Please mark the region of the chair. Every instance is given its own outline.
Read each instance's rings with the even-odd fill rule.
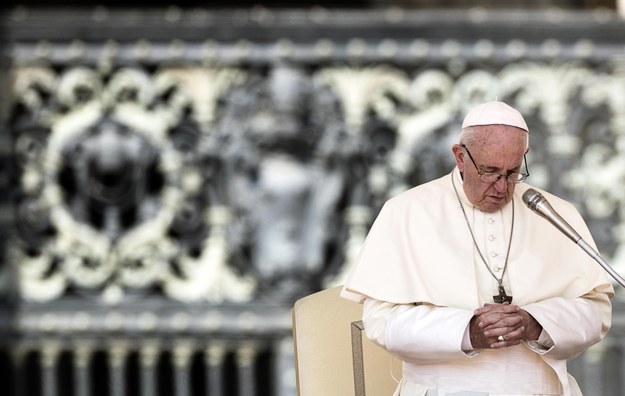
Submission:
[[[391,396],[397,385],[391,374],[391,368],[395,377],[401,377],[401,361],[393,358],[382,348],[371,342],[366,336],[362,335],[362,305],[344,299],[339,296],[341,287],[335,287],[306,296],[295,302],[292,312],[296,375],[298,396]]]

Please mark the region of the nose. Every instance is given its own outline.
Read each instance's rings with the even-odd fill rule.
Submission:
[[[495,188],[497,191],[502,193],[506,191],[508,187],[508,185],[506,177],[500,175],[499,179],[497,179],[497,181],[493,183]]]

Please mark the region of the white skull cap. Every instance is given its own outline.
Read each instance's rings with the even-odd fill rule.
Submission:
[[[479,105],[470,110],[463,121],[462,128],[481,125],[506,125],[519,128],[529,132],[526,122],[520,112],[503,102],[499,101],[493,101],[485,103]]]

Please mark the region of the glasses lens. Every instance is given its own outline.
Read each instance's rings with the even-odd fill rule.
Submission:
[[[500,178],[505,176],[495,173],[485,173],[480,176],[480,181],[487,183],[493,183],[497,182]],[[518,183],[523,181],[526,179],[527,175],[519,173],[512,173],[504,177],[508,183]]]
[[[528,176],[527,174],[522,174],[518,173],[520,174],[516,174],[516,181],[515,179],[514,183],[518,183],[522,182],[526,180]]]
[[[501,176],[499,174],[495,173],[483,173],[480,177],[481,181],[487,183],[493,183],[497,181],[498,181]]]

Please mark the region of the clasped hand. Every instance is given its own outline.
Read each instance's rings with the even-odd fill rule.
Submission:
[[[519,344],[522,340],[537,340],[542,330],[540,325],[528,312],[513,304],[506,303],[502,304],[486,304],[482,307],[475,310],[474,315],[470,323],[470,335],[472,347],[476,349],[480,349],[491,348],[496,349],[515,345]]]

